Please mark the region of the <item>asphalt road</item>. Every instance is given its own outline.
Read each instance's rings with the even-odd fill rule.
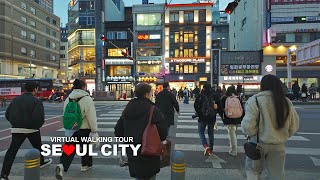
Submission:
[[[191,116],[194,112],[193,107],[193,103],[187,105],[180,103],[181,109],[180,115],[170,133],[174,149],[185,152],[186,170],[186,179],[198,180],[211,179],[223,180],[234,179],[245,179],[244,163],[245,159],[242,146],[245,141],[241,130],[239,129],[238,139],[239,155],[236,157],[231,157],[228,153],[228,145],[227,132],[221,123],[221,119],[217,119],[219,128],[215,132],[214,152],[215,156],[210,157],[209,159],[203,156],[203,150],[197,132],[197,121],[192,119]],[[295,105],[300,117],[300,129],[286,145],[287,149],[286,168],[287,179],[294,180],[320,180],[320,130],[319,132],[320,120],[319,115],[320,105]],[[107,179],[131,179],[127,169],[119,167],[119,156],[105,157],[101,155],[94,157],[94,168],[86,172],[80,172],[80,158],[76,157],[68,172],[65,175],[66,179],[86,179],[90,180]],[[108,137],[113,136],[113,128],[127,102],[96,102],[96,106],[98,119],[99,133],[100,137]],[[43,143],[52,144],[49,137],[64,137],[61,121],[62,109],[63,103],[45,103],[46,123],[41,130]],[[5,108],[0,108],[0,162],[2,163],[6,150],[10,144],[11,140],[9,128],[10,126],[4,116]],[[23,180],[23,170],[24,154],[32,147],[27,140],[21,147],[18,153],[11,172],[11,179]],[[46,168],[41,170],[41,179],[49,180],[54,178],[54,171],[55,165],[60,162],[58,157],[53,157],[54,163]],[[163,168],[156,179],[170,179],[170,168]]]

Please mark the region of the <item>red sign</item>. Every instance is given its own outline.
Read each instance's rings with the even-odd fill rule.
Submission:
[[[139,35],[138,36],[138,40],[148,40],[149,39],[149,35],[147,34],[141,34]]]

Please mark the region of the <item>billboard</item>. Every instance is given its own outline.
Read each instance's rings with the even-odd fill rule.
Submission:
[[[230,76],[249,75],[261,75],[261,69],[262,55],[262,51],[223,51],[222,50],[221,55],[220,76]]]

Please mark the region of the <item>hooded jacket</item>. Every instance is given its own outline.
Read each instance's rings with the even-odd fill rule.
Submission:
[[[243,133],[249,136],[255,136],[258,130],[257,125],[258,116],[260,110],[259,136],[261,142],[268,144],[283,144],[298,130],[299,126],[299,117],[290,100],[286,98],[288,102],[289,108],[289,114],[285,123],[284,128],[280,129],[277,129],[277,125],[276,118],[273,96],[271,91],[264,91],[255,95],[248,99],[246,103],[245,110],[245,115],[242,121],[241,125]],[[259,110],[256,104],[256,98],[257,98],[259,105]]]
[[[178,113],[179,111],[179,105],[175,97],[172,92],[171,92],[166,89],[162,89],[164,90],[157,94],[155,105],[160,109],[161,113],[162,112],[166,119],[167,126],[174,125],[174,115],[175,113],[174,108]]]
[[[203,90],[199,96],[197,96],[194,104],[194,108],[198,116],[199,116],[198,121],[199,122],[211,122],[215,123],[216,121],[216,115],[215,115],[212,117],[206,117],[202,114],[201,110],[203,107],[206,96],[208,100],[210,99],[214,101],[214,103],[218,105],[218,109],[220,108],[220,101],[217,95],[216,95],[209,90]],[[215,111],[216,114],[218,110],[216,110]]]
[[[74,89],[70,94],[64,103],[64,110],[69,102],[69,98],[72,99],[76,99],[81,98],[78,103],[80,103],[79,104],[83,118],[82,124],[80,129],[91,129],[92,132],[97,132],[97,119],[95,107],[94,103],[92,99],[86,91],[78,89]]]
[[[147,125],[151,106],[156,105],[147,98],[135,98],[130,100],[123,112],[115,127],[115,137],[133,137],[133,142],[129,143],[136,145],[142,143],[142,137],[145,129]],[[141,155],[141,146],[138,152],[138,156],[133,156],[131,148],[127,149],[127,153],[129,166],[129,170],[131,177],[138,178],[149,178],[157,174],[160,170],[160,156],[145,156]],[[165,121],[164,117],[160,111],[157,107],[155,107],[152,118],[151,123],[156,124],[157,128],[161,141],[165,140],[167,136],[167,124]]]

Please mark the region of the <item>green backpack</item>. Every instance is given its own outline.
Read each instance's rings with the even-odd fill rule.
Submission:
[[[84,97],[84,96],[77,99],[70,99],[69,97],[69,101],[65,109],[63,116],[63,125],[66,130],[78,130],[81,128],[82,122],[82,115],[80,107],[78,102]]]

